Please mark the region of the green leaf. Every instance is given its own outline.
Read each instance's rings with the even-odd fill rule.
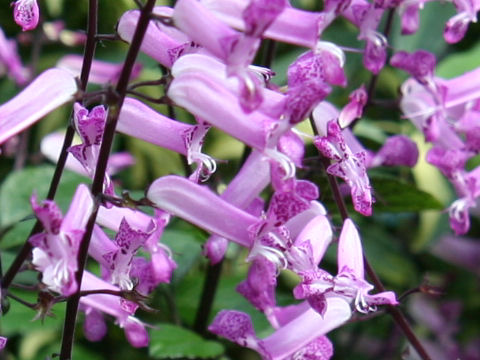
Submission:
[[[415,185],[407,183],[399,179],[375,175],[371,175],[370,178],[374,191],[376,202],[374,205],[374,211],[395,212],[416,212],[424,210],[441,210],[444,208],[443,204],[432,195],[422,190],[418,189]]]
[[[394,22],[391,45],[395,50],[403,50],[411,52],[422,49],[432,52],[438,55],[442,53],[446,50],[448,45],[443,38],[443,32],[446,21],[456,12],[451,4],[443,3],[435,3],[431,2],[425,5],[425,9],[420,12],[420,26],[418,30],[415,34],[406,36],[401,34],[399,21]]]
[[[436,69],[436,75],[441,77],[448,78],[452,78],[461,75],[466,72],[476,69],[478,66],[478,60],[480,57],[480,44],[466,51],[455,53],[449,55],[442,60],[438,65]]]
[[[166,229],[162,237],[162,242],[169,246],[173,254],[173,257],[178,266],[173,275],[173,282],[175,283],[179,282],[199,259],[201,252],[201,247],[199,242],[195,233],[184,230],[174,229]]]
[[[0,248],[3,250],[11,248],[17,246],[22,245],[27,239],[35,223],[34,217],[27,220],[21,221],[15,224],[1,239],[0,244]]]
[[[217,342],[205,340],[197,334],[184,328],[178,326],[167,324],[162,324],[157,326],[158,330],[151,330],[150,337],[149,353],[153,358],[160,359],[171,359],[214,358],[223,354],[224,350],[223,345]]]
[[[32,214],[30,203],[30,198],[33,192],[37,192],[39,199],[44,199],[47,193],[52,176],[54,172],[54,167],[50,165],[43,165],[45,166],[28,167],[19,171],[11,173],[0,186],[0,228],[11,225],[19,221]],[[60,185],[55,200],[64,212],[67,210],[75,190],[79,183],[87,181],[84,177],[71,172],[65,171],[62,177]]]

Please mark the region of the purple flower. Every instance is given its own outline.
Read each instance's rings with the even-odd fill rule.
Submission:
[[[265,31],[263,35],[266,38],[270,38],[275,40],[313,49],[318,41],[319,36],[325,25],[324,14],[316,12],[310,12],[289,6],[286,6]],[[250,4],[249,0],[236,0],[232,1],[216,0],[202,0],[203,5],[210,10],[223,21],[233,27],[241,30],[245,30],[246,24],[242,16],[246,8]]]
[[[368,98],[367,93],[363,84],[359,89],[353,91],[349,96],[349,102],[342,110],[339,115],[338,121],[341,128],[345,128],[349,126],[354,120],[359,118],[363,115],[363,110],[367,102]]]
[[[124,329],[125,335],[130,344],[135,347],[143,347],[148,346],[149,338],[144,324],[139,320],[133,316],[138,306],[131,302],[117,296],[108,294],[94,294],[81,297],[80,302],[81,306],[88,312],[93,310],[113,316],[120,327]],[[104,290],[120,291],[119,288],[105,281],[86,271],[83,275],[81,291]],[[92,336],[99,337],[102,333],[102,325],[98,324],[99,317],[83,326],[90,326],[86,329],[86,333]]]
[[[351,317],[351,311],[347,302],[340,298],[328,298],[328,310],[323,317],[317,313],[305,303],[292,306],[295,310],[286,309],[289,313],[287,317],[278,315],[284,319],[273,333],[264,339],[259,339],[255,333],[249,315],[238,311],[230,310],[223,310],[219,312],[209,327],[210,331],[242,346],[248,347],[260,353],[264,359],[274,360],[289,359],[296,359],[293,354],[320,354],[318,359],[329,359],[333,352],[331,344],[322,336],[341,325]]]
[[[419,156],[417,145],[408,137],[404,135],[395,135],[388,138],[377,153],[370,162],[369,167],[382,166],[380,165],[389,166],[403,166],[414,167],[416,164]]]
[[[448,20],[445,26],[444,33],[444,38],[446,42],[451,43],[456,43],[460,41],[465,36],[468,26],[470,22],[476,22],[477,18],[476,14],[480,7],[480,2],[473,0],[452,0],[456,8],[458,13],[453,17]]]
[[[61,211],[53,201],[47,200],[38,205],[36,195],[32,195],[31,202],[36,217],[41,221],[45,232],[34,235],[29,240],[33,247],[33,264],[38,271],[42,272],[42,282],[51,290],[66,296],[73,294],[78,289],[75,280],[75,273],[77,269],[77,257],[79,248],[88,219],[93,210],[93,199],[86,185],[82,184],[78,187],[68,212],[63,219]]]
[[[0,350],[3,350],[5,347],[7,343],[7,339],[8,340],[6,337],[0,336]]]
[[[17,24],[22,27],[22,30],[25,31],[35,29],[38,23],[39,19],[39,8],[36,0],[18,0],[13,4],[14,8],[14,19]]]
[[[241,210],[227,202],[206,188],[196,184],[188,180],[178,176],[165,176],[152,183],[147,193],[147,198],[153,202],[157,207],[169,213],[180,217],[210,232],[221,236],[247,247],[250,247],[249,227],[257,223],[257,218]]]
[[[433,77],[436,64],[436,59],[434,54],[423,50],[418,50],[411,54],[404,51],[399,51],[391,58],[390,62],[392,66],[399,68],[407,72],[412,76],[420,83],[426,85],[433,80]]]
[[[170,68],[177,59],[182,55],[190,51],[196,51],[195,47],[191,42],[187,35],[176,28],[164,25],[160,22],[151,21],[148,27],[140,49],[143,52],[168,68]],[[130,43],[133,38],[134,31],[140,15],[140,10],[130,10],[123,14],[118,23],[117,32],[121,39]],[[154,7],[154,15],[170,17],[173,13],[173,9],[166,7]]]
[[[6,70],[8,76],[14,79],[17,84],[21,86],[26,84],[28,80],[29,76],[29,70],[22,65],[20,57],[17,50],[17,46],[15,41],[7,39],[2,29],[0,27],[0,75],[3,75],[4,70]]]
[[[325,136],[317,136],[314,141],[315,145],[323,155],[334,162],[326,169],[328,173],[341,178],[348,184],[351,190],[352,201],[356,210],[362,214],[368,216],[372,214],[372,205],[373,201],[371,193],[371,188],[366,171],[366,153],[362,151],[354,153],[347,144],[339,126],[336,120],[330,120],[327,124],[327,131]],[[317,106],[313,114],[314,119],[316,119],[322,108]],[[321,133],[323,124],[317,125]]]
[[[68,101],[72,100],[77,91],[77,84],[74,77],[68,72],[64,70],[53,68],[42,73],[31,83],[16,96],[7,102],[0,106],[0,145],[11,137],[27,128],[47,114]]]
[[[374,287],[365,281],[363,258],[363,253],[360,238],[355,226],[351,220],[345,220],[339,240],[338,251],[338,272],[336,276],[332,276],[323,270],[319,269],[310,273],[304,274],[303,280],[294,290],[295,297],[301,299],[306,298],[311,306],[320,314],[323,315],[328,311],[328,298],[338,296],[353,302],[356,310],[363,313],[376,310],[376,305],[385,304],[395,305],[398,304],[394,293],[390,291],[384,292],[374,295],[369,295],[369,293]]]

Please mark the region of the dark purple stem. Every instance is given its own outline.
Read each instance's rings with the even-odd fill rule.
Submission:
[[[76,273],[76,282],[78,286],[77,292],[71,296],[67,302],[66,313],[62,343],[60,355],[60,360],[66,360],[71,359],[76,318],[81,294],[80,292],[83,273],[88,253],[88,249],[92,232],[97,216],[100,198],[102,193],[107,164],[113,141],[114,135],[120,112],[127,90],[128,83],[144,36],[147,29],[152,11],[155,4],[155,0],[148,0],[145,6],[142,7],[140,15],[131,44],[124,63],[116,88],[111,90],[107,98],[109,109],[97,164],[91,190],[93,195],[96,200],[96,206],[94,211],[90,217],[80,247],[78,257],[78,269]]]
[[[80,79],[80,84],[79,88],[81,92],[85,91],[94,56],[96,46],[97,14],[98,0],[90,0],[89,7],[90,7],[86,41]],[[52,200],[54,199],[64,169],[68,154],[67,150],[71,146],[75,132],[73,126],[69,124],[65,135],[60,156],[57,162],[53,177],[52,178],[47,196],[47,199]],[[2,289],[8,289],[8,288],[24,262],[31,253],[32,247],[28,240],[31,236],[40,232],[43,228],[41,223],[37,221],[31,231],[26,241],[2,279]]]

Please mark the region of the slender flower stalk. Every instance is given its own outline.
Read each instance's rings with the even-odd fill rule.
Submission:
[[[113,100],[110,108],[99,154],[99,159],[95,171],[92,187],[92,196],[97,197],[102,191],[107,164],[120,111],[126,94],[128,82],[130,78],[142,41],[148,26],[155,0],[148,0],[142,9],[135,33],[117,84],[115,89],[118,97]],[[79,302],[79,293],[77,292],[67,303],[67,312],[63,336],[62,346],[60,356],[60,360],[66,360],[71,358],[74,331]],[[76,274],[76,280],[81,285],[83,271],[85,266],[90,240],[98,209],[98,204],[89,220],[79,253],[78,258],[78,270]]]

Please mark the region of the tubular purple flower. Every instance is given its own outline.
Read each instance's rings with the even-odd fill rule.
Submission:
[[[82,184],[77,189],[68,212],[63,220],[60,210],[53,201],[46,200],[40,206],[37,202],[36,195],[33,195],[31,201],[34,212],[44,226],[45,232],[34,235],[29,240],[34,247],[32,263],[38,271],[42,272],[42,281],[51,290],[66,296],[70,295],[78,289],[75,280],[75,273],[77,269],[77,255],[88,219],[93,210],[93,199],[87,186]]]
[[[0,106],[0,144],[33,124],[44,116],[65,103],[72,100],[77,91],[77,84],[74,77],[68,72],[64,70],[53,68],[42,73],[30,84],[16,96],[12,99]]]
[[[75,127],[80,136],[82,143],[78,145],[71,146],[68,150],[82,165],[90,178],[94,177],[96,165],[97,163],[104,131],[107,115],[107,111],[103,105],[96,106],[90,111],[78,103],[74,103],[74,121]],[[114,188],[110,178],[107,173],[104,178],[104,192],[109,195],[114,195]]]
[[[456,43],[463,39],[467,31],[470,22],[476,22],[477,18],[476,14],[480,8],[480,2],[477,0],[452,0],[456,8],[458,13],[453,17],[448,20],[445,26],[444,33],[444,37],[445,41],[451,44]]]
[[[185,139],[185,134],[192,131],[194,126],[173,120],[163,115],[152,109],[137,99],[126,97],[121,110],[116,131],[141,139],[186,156],[188,152]]]
[[[85,337],[90,341],[95,342],[99,341],[104,338],[108,330],[105,321],[101,312],[97,310],[90,307],[85,308],[85,318],[83,326]]]
[[[330,120],[328,115],[322,119],[323,114],[321,112],[325,106],[321,104],[313,111],[313,117],[315,120],[320,135],[325,127],[324,121],[328,119],[326,136],[317,136],[314,140],[314,144],[324,156],[334,161],[327,169],[328,173],[341,178],[349,185],[355,210],[366,216],[370,216],[372,212],[372,205],[373,201],[371,192],[371,188],[366,171],[366,152],[362,151],[354,153],[345,140],[336,119]]]
[[[210,52],[221,60],[226,62],[230,56],[235,45],[242,35],[231,28],[219,19],[200,2],[195,0],[180,0],[176,2],[173,15],[174,25],[187,34],[192,41],[205,47]]]
[[[165,213],[157,212],[153,218],[139,211],[126,208],[113,207],[109,209],[100,206],[96,222],[118,233],[123,219],[127,219],[130,226],[148,235],[147,239],[143,242],[143,248],[150,253],[151,262],[143,262],[137,258],[133,258],[130,273],[130,279],[135,277],[140,280],[136,288],[139,292],[142,289],[149,289],[161,282],[169,282],[173,271],[177,266],[172,257],[171,251],[166,245],[159,242],[164,229],[168,223],[170,217]],[[118,249],[100,229],[94,228],[92,243],[90,247],[89,252],[95,259],[106,266],[104,254],[116,252]]]
[[[270,38],[279,41],[293,44],[310,48],[314,48],[318,40],[323,24],[323,18],[321,13],[310,12],[287,6],[275,19],[262,35],[266,38]],[[212,0],[201,0],[205,7],[214,12],[217,17],[228,24],[242,31],[247,27],[241,15],[249,4],[249,0],[236,0],[232,1]]]
[[[196,163],[198,165],[196,170],[190,178],[196,182],[200,176],[203,180],[216,170],[216,163],[211,157],[201,152],[204,138],[210,127],[202,122],[197,125],[191,125],[172,120],[150,108],[138,100],[131,98],[126,98],[121,110],[116,131],[133,136],[179,153],[187,157],[188,164]]]
[[[363,63],[366,68],[374,74],[378,74],[385,64],[386,58],[386,54],[387,40],[384,35],[376,31],[384,12],[384,9],[373,4],[365,4],[356,4],[351,6],[354,17],[354,23],[358,25],[360,32],[358,36],[358,40],[365,40],[366,42],[363,59]]]
[[[339,115],[338,121],[341,128],[345,128],[349,126],[354,120],[359,118],[363,115],[363,110],[367,102],[368,97],[367,93],[363,84],[362,86],[352,92],[349,96],[349,102],[342,110]]]
[[[173,66],[171,72],[174,78],[189,73],[202,73],[216,79],[218,82],[223,84],[226,88],[239,97],[239,101],[243,111],[247,113],[257,110],[271,117],[278,118],[283,111],[284,105],[286,98],[283,94],[258,86],[255,88],[248,89],[244,87],[245,83],[235,76],[227,77],[227,66],[213,57],[205,54],[188,54],[178,59]],[[257,84],[260,81],[265,81],[265,75],[258,70],[263,68],[250,66],[244,71],[248,72],[248,77]],[[256,92],[253,95],[252,91]]]
[[[251,208],[252,204],[256,202],[257,197],[269,183],[270,179],[270,166],[262,154],[255,150],[250,155],[238,173],[219,197],[241,209],[245,209],[251,213],[247,208]],[[228,240],[212,234],[204,245],[203,252],[210,260],[214,264],[220,261],[223,257],[228,245]],[[263,203],[262,206],[261,210],[263,210]]]
[[[26,84],[30,75],[28,69],[23,66],[17,50],[17,46],[15,41],[7,39],[2,29],[0,27],[0,75],[2,75],[5,68],[7,75],[11,77],[18,85],[22,86]]]
[[[36,0],[18,0],[13,4],[14,8],[14,19],[17,24],[22,27],[22,30],[25,31],[35,29],[38,24],[39,18],[39,8]]]
[[[116,84],[120,75],[123,65],[122,63],[117,64],[98,60],[93,60],[91,69],[88,80],[89,82],[97,84]],[[59,60],[56,65],[59,68],[67,70],[75,77],[79,77],[81,70],[83,61],[83,57],[78,55],[66,55]],[[138,63],[134,65],[130,78],[130,80],[137,78],[142,69],[142,65]]]
[[[243,10],[242,14],[245,24],[245,32],[248,36],[257,37],[261,37],[263,34],[271,25],[286,7],[286,0],[251,0],[247,7]]]
[[[304,276],[303,280],[294,290],[294,294],[296,298],[306,298],[311,306],[320,314],[328,313],[328,298],[337,296],[342,297],[347,301],[353,301],[357,311],[364,313],[376,310],[376,305],[385,304],[398,305],[394,292],[388,291],[373,295],[368,294],[374,287],[364,280],[364,273],[363,252],[359,235],[354,224],[350,219],[346,219],[343,226],[339,239],[338,252],[338,274],[334,277],[320,269]]]
[[[419,50],[410,54],[405,51],[399,51],[391,58],[390,63],[393,66],[405,71],[415,78],[420,83],[426,85],[432,85],[433,77],[436,64],[436,59],[434,54],[423,50]]]
[[[82,306],[94,309],[103,313],[113,316],[120,327],[124,329],[126,337],[132,346],[137,347],[144,347],[148,345],[148,334],[143,323],[133,316],[138,306],[133,303],[114,295],[104,294],[94,294],[81,297],[80,302]],[[82,291],[105,290],[120,291],[119,288],[105,281],[100,279],[86,270],[83,275],[82,284]]]
[[[294,272],[300,275],[313,271],[317,268],[332,239],[333,233],[329,222],[326,216],[322,215],[318,215],[308,222],[298,236],[296,236],[293,246],[290,248],[286,254],[289,266]]]
[[[401,3],[398,9],[399,13],[401,17],[401,31],[402,35],[410,35],[416,33],[419,27],[420,21],[420,16],[419,12],[423,7],[423,0],[418,0],[411,3],[410,1]]]
[[[327,299],[328,305],[328,310],[323,317],[310,308],[307,308],[293,319],[278,329],[271,335],[264,339],[260,339],[256,337],[249,315],[240,312],[231,310],[222,310],[215,318],[209,328],[211,332],[235,342],[242,346],[250,347],[260,353],[264,359],[274,360],[289,359],[290,356],[301,350],[317,339],[346,322],[351,317],[351,311],[349,305],[344,299],[332,297]],[[328,351],[325,355],[328,360]]]
[[[414,167],[416,164],[419,156],[417,145],[408,137],[404,135],[395,135],[388,138],[377,153],[370,162],[369,167],[382,166],[403,166]]]
[[[175,78],[169,87],[167,95],[178,105],[183,107],[195,115],[212,125],[232,135],[246,144],[259,150],[263,150],[266,146],[267,142],[267,133],[269,128],[276,120],[256,111],[246,115],[239,105],[237,97],[212,78],[200,73],[185,73]]]
[[[268,319],[275,324],[275,318],[272,316],[274,308],[276,304],[275,298],[276,278],[278,273],[275,264],[263,257],[257,257],[252,262],[249,268],[246,280],[242,281],[236,288],[236,291],[243,295],[257,310],[264,312]]]
[[[147,193],[147,198],[151,201],[159,208],[173,215],[178,216],[210,232],[226,238],[246,247],[250,247],[250,241],[248,229],[259,221],[257,218],[243,211],[227,202],[206,188],[196,184],[188,180],[178,176],[165,176],[155,181],[150,187]]]
[[[99,255],[93,256],[108,270],[112,284],[117,285],[122,289],[127,290],[133,290],[133,283],[130,277],[130,272],[133,258],[139,248],[143,246],[150,234],[141,230],[133,229],[124,217],[121,222],[113,244],[109,246],[107,244],[111,242],[106,235],[99,234],[101,231],[97,226],[94,231],[95,235],[92,239],[92,248],[89,253],[95,252]],[[98,251],[100,246],[104,248]],[[109,247],[114,249],[107,249]]]
[[[165,26],[160,22],[150,21],[141,46],[141,51],[153,58],[169,69],[173,64],[183,53],[192,49],[191,40],[183,33],[174,27]],[[140,10],[130,10],[123,14],[118,23],[117,28],[117,32],[121,39],[130,43],[132,40],[135,28],[139,18]],[[166,7],[155,7],[153,13],[156,15],[170,17],[173,13],[173,9]]]
[[[3,350],[5,347],[7,343],[7,339],[8,340],[6,337],[0,336],[0,350]]]

